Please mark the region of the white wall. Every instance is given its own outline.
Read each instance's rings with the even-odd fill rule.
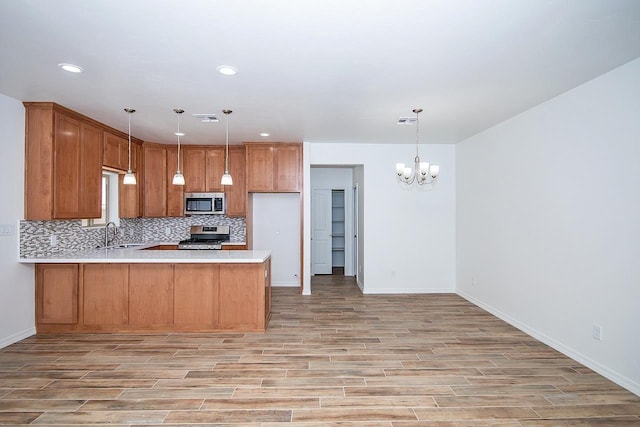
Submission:
[[[253,193],[253,250],[271,250],[272,255],[271,266],[272,286],[299,286],[300,282],[299,276],[300,268],[300,195],[296,193],[275,193],[271,194]]]
[[[366,241],[362,281],[365,293],[394,293],[455,292],[455,147],[451,145],[422,145],[422,158],[441,166],[439,181],[433,189],[410,187],[398,182],[395,172],[395,162],[400,161],[411,162],[415,155],[415,144],[340,144],[338,151],[335,143],[308,143],[309,165],[362,165],[364,181],[362,185],[366,191],[360,206],[363,222],[363,231],[360,235],[362,244]],[[305,207],[305,222],[309,220],[309,211]],[[305,227],[305,241],[311,238]],[[310,261],[305,251],[305,264]]]
[[[311,192],[315,189],[328,189],[326,190],[340,189],[344,190],[345,202],[345,266],[344,274],[347,276],[352,276],[356,274],[353,268],[353,190],[353,168],[349,167],[336,168],[322,167],[315,167],[311,169]]]
[[[35,314],[34,268],[30,265],[18,264],[19,248],[19,222],[23,217],[24,195],[24,143],[25,113],[21,102],[0,94],[0,129],[2,130],[0,168],[6,182],[0,186],[0,198],[2,205],[0,212],[0,223],[4,228],[11,227],[10,235],[0,237],[0,349],[35,333]]]
[[[465,297],[638,394],[640,387],[640,209],[640,59],[621,67],[457,145],[457,291]],[[602,342],[592,339],[592,324],[601,325],[603,333]]]

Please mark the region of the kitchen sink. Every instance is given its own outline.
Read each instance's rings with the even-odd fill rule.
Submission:
[[[134,248],[147,245],[145,244],[147,243],[129,243],[125,244],[122,244],[110,246],[106,247],[106,249],[127,249]]]

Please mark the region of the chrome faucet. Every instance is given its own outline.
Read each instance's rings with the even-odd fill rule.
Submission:
[[[108,222],[105,226],[105,231],[104,229],[105,237],[105,243],[104,247],[107,248],[109,244],[109,236],[108,232],[109,230],[109,226],[112,225],[113,227],[113,236],[111,237],[115,238],[116,236],[117,231],[117,227],[115,223],[113,222]]]

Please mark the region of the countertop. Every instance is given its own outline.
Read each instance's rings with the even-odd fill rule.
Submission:
[[[130,248],[106,249],[96,249],[38,257],[29,257],[19,258],[19,262],[27,264],[48,263],[262,263],[271,256],[271,252],[266,250],[145,250],[145,248],[159,245],[176,244],[175,242],[150,242]]]

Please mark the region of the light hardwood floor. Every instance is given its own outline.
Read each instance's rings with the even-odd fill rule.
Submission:
[[[267,333],[244,334],[76,335],[37,335],[0,350],[0,424],[83,425],[106,423],[113,425],[240,425],[273,426],[287,424],[314,426],[343,425],[390,426],[640,426],[640,398],[519,331],[455,295],[362,295],[350,277],[314,277],[312,296],[301,296],[295,288],[273,288],[273,314]]]

